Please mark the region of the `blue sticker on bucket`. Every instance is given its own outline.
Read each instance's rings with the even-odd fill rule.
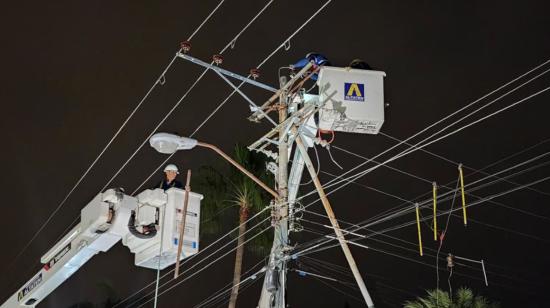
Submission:
[[[364,84],[356,83],[344,83],[344,86],[345,100],[356,101],[365,101],[364,86]]]

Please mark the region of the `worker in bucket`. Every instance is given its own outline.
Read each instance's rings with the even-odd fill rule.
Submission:
[[[165,177],[155,188],[159,188],[165,190],[167,190],[173,187],[178,188],[183,188],[183,184],[179,181],[175,179],[179,173],[178,167],[176,165],[172,164],[168,164],[164,169]]]
[[[314,66],[312,67],[316,68],[317,66],[330,65],[330,63],[326,57],[324,55],[317,53],[311,52],[313,53],[308,53],[305,57],[299,60],[294,64],[289,66],[295,71],[297,71],[301,69],[306,66],[309,62],[313,62]],[[312,80],[316,81],[318,77],[317,73],[311,76]]]

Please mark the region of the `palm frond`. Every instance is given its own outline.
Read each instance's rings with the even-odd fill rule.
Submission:
[[[489,308],[489,304],[490,304],[488,299],[482,296],[475,296],[474,300],[473,301],[473,305],[470,307],[477,308]]]
[[[460,287],[456,293],[456,302],[459,307],[472,307],[473,302],[474,298],[473,292],[470,288]]]
[[[403,307],[406,308],[499,308],[500,304],[494,302],[492,303],[486,298],[482,296],[474,296],[474,292],[470,289],[462,286],[456,293],[454,298],[450,298],[449,293],[439,289],[431,290],[427,290],[427,296],[423,297],[418,297],[413,301],[406,301]]]

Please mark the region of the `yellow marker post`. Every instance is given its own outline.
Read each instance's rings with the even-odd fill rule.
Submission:
[[[464,188],[464,184],[463,173],[462,164],[459,164],[458,168],[459,172],[460,181],[461,189],[462,201],[463,217],[463,221],[465,226],[467,225],[467,221],[466,204]]]
[[[419,211],[419,207],[418,203],[415,204],[416,210],[416,216],[418,233],[419,249],[420,256],[424,256],[423,255],[422,241],[420,224]]]
[[[437,186],[436,182],[433,182],[433,227],[434,241],[437,241]]]

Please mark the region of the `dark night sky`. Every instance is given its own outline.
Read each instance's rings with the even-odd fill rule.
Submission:
[[[212,1],[169,1],[160,5],[152,1],[72,1],[4,3],[0,20],[2,32],[2,129],[4,133],[1,157],[4,235],[0,265],[0,301],[8,297],[39,268],[38,260],[157,124],[200,73],[200,68],[178,60],[169,72],[165,86],[158,87],[61,210],[15,264],[8,266],[88,167],[167,64],[179,46],[218,2]],[[405,138],[550,58],[550,8],[546,1],[334,1],[291,42],[291,50],[278,52],[262,69],[262,81],[274,85],[278,67],[287,65],[313,49],[326,55],[334,65],[345,66],[354,58],[363,58],[375,69],[386,71],[386,101],[390,102],[382,132],[398,138]],[[453,217],[443,251],[488,262],[490,287],[485,287],[480,280],[453,276],[454,289],[464,284],[503,303],[503,307],[545,307],[549,271],[547,265],[550,238],[547,218],[539,218],[491,205],[470,208],[469,217],[494,226],[471,223],[465,230],[459,218]],[[546,93],[431,146],[428,150],[478,169],[550,137],[548,121],[550,94]],[[122,299],[154,279],[155,271],[133,267],[133,255],[120,243],[107,254],[99,254],[41,303],[38,307],[65,307],[86,300],[98,303],[103,297],[95,286],[102,281],[111,284]],[[224,67],[244,74],[262,60],[325,1],[276,1],[225,55]],[[353,248],[353,252],[379,307],[393,307],[435,285],[435,269],[379,252]],[[220,50],[267,1],[228,0],[193,40],[192,56],[207,60]],[[228,152],[236,142],[248,144],[260,137],[268,126],[247,122],[247,106],[241,98],[234,97],[195,137],[219,145]],[[209,74],[161,127],[162,131],[192,132],[231,90],[213,74]],[[231,280],[233,259],[232,255],[160,299],[160,307],[192,307]],[[402,203],[398,200],[354,185],[331,196],[336,215],[344,221],[359,222]],[[292,307],[343,307],[347,298],[317,281],[289,274],[288,301]],[[358,182],[409,199],[430,191],[431,185],[381,167]],[[418,152],[390,165],[430,180],[446,183],[457,179],[457,166]],[[164,158],[146,145],[111,184],[133,191]],[[337,134],[335,145],[371,157],[396,143],[383,136]],[[508,206],[550,217],[549,195],[526,190],[497,199]],[[218,158],[202,150],[177,154],[173,161],[189,169],[215,162]],[[548,86],[550,79],[546,75],[486,110],[485,115]],[[425,263],[434,264],[434,259],[405,250],[368,239],[364,244]],[[549,142],[489,170],[495,172],[550,150]],[[239,295],[239,307],[254,307],[260,292],[257,285]],[[341,250],[337,248],[315,255],[320,259],[346,266]],[[544,167],[512,179],[525,184],[548,175],[550,168]],[[361,161],[334,149],[333,155],[348,170]],[[389,234],[415,243],[416,228],[412,226]],[[321,150],[322,171],[341,173]],[[500,184],[478,192],[483,196],[512,188],[509,184]],[[249,88],[245,90],[259,103],[269,94]],[[481,271],[458,268],[457,273],[481,278]],[[375,227],[379,230],[415,218],[411,216]],[[425,245],[430,248],[437,248],[424,225]],[[246,254],[245,270],[260,259]],[[301,243],[313,237],[305,232],[292,238]],[[533,187],[550,193],[549,181]],[[348,297],[351,308],[363,305]],[[442,271],[442,286],[446,287],[447,271]],[[350,294],[359,297],[358,291],[346,289]],[[320,204],[311,209],[322,212]],[[202,241],[203,248],[212,238]],[[324,183],[331,177],[321,176]]]

